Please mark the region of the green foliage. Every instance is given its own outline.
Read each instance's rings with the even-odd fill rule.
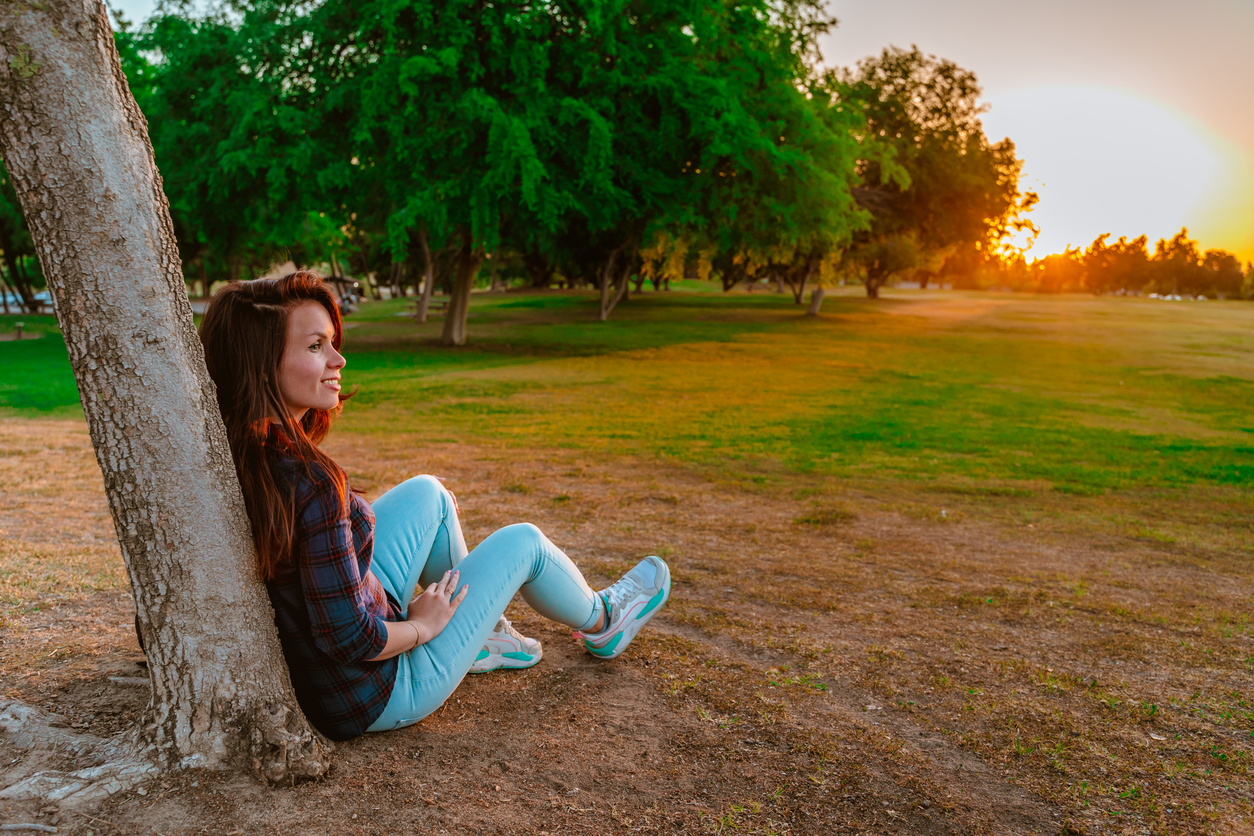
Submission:
[[[892,276],[919,266],[923,257],[922,250],[915,237],[909,235],[895,234],[869,240],[852,250],[846,258],[848,262],[858,267],[869,298],[877,298],[880,289]]]
[[[277,260],[309,261],[329,255],[343,239],[334,220],[326,220],[327,212],[308,210],[308,192],[299,181],[298,162],[316,154],[310,135],[319,130],[317,114],[283,105],[279,81],[265,77],[267,62],[283,60],[281,48],[262,32],[222,15],[194,16],[170,13],[152,17],[139,30],[119,32],[116,39],[133,94],[148,119],[150,136],[166,193],[187,278],[206,282],[252,278]]]
[[[621,0],[550,4],[378,0],[354,5],[259,0],[198,16],[178,6],[117,37],[125,66],[150,124],[186,264],[208,281],[253,273],[279,252],[301,262],[343,256],[360,275],[409,261],[409,271],[450,275],[454,258],[462,293],[487,254],[514,253],[538,285],[560,274],[569,284],[624,284],[642,268],[641,252],[665,235],[717,262],[726,286],[762,269],[811,276],[824,256],[839,251],[867,219],[853,202],[860,112],[834,103],[815,75],[817,38],[834,23],[815,3],[783,0],[633,2]],[[450,318],[465,316],[457,297]]]
[[[979,116],[986,108],[979,103],[980,88],[974,74],[946,60],[923,54],[917,47],[907,51],[890,46],[878,57],[865,59],[854,69],[831,73],[828,83],[847,105],[860,107],[866,118],[860,136],[867,150],[860,168],[862,182],[854,192],[859,204],[872,214],[870,229],[859,235],[845,263],[865,284],[870,297],[892,276],[910,271],[924,283],[940,272],[951,275],[969,272],[981,262],[1001,257],[1004,242],[1011,233],[1036,229],[1025,217],[1037,200],[1035,193],[1021,193],[1018,186],[1021,164],[1009,139],[992,144],[985,135]]]

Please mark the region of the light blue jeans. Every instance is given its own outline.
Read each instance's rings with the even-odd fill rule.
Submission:
[[[406,609],[420,583],[423,590],[455,566],[460,572],[459,586],[469,585],[469,592],[446,627],[436,637],[399,656],[397,679],[384,713],[369,727],[368,732],[391,730],[415,723],[439,708],[460,683],[516,591],[541,615],[579,630],[590,628],[601,614],[594,594],[573,562],[532,524],[515,524],[496,531],[468,553],[451,494],[432,476],[417,476],[395,487],[372,504],[376,519],[372,571],[387,591]]]

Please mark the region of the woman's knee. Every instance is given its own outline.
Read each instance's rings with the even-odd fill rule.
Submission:
[[[381,499],[387,497],[391,501],[402,501],[407,504],[414,505],[443,504],[448,502],[448,492],[436,477],[428,475],[419,475],[406,480],[389,491]]]
[[[530,523],[515,523],[499,529],[488,537],[508,542],[512,549],[535,549],[548,540],[538,527]]]

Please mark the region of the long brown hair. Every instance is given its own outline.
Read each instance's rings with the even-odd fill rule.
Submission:
[[[299,271],[280,278],[233,282],[213,294],[199,328],[209,374],[216,386],[218,400],[252,528],[263,580],[274,580],[292,560],[295,519],[295,486],[280,487],[271,469],[266,446],[282,445],[284,454],[303,462],[307,470],[315,464],[334,479],[345,507],[347,486],[343,472],[317,445],[325,438],[340,407],[330,410],[308,409],[299,422],[292,420],[279,388],[279,369],[286,343],[289,311],[310,300],[324,306],[334,326],[333,345],[338,352],[343,334],[342,321],[335,297],[316,272]],[[352,393],[340,393],[341,404]],[[272,436],[272,424],[278,422],[277,433]]]

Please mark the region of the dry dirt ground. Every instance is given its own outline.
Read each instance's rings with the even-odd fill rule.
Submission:
[[[580,652],[567,631],[515,603],[508,612],[520,628],[544,641],[545,660],[532,670],[468,678],[440,711],[414,727],[341,744],[328,780],[271,790],[244,778],[194,771],[115,796],[89,815],[0,800],[0,823],[34,822],[72,834],[804,833],[949,834],[1254,833],[1251,781],[1251,562],[1210,519],[1242,517],[1249,499],[1220,493],[1095,498],[954,489],[938,494],[899,484],[850,484],[777,474],[747,485],[655,461],[591,458],[587,453],[441,444],[381,435],[333,437],[327,446],[369,498],[416,472],[443,475],[458,496],[472,544],[503,523],[535,521],[599,583],[608,582],[646,553],[662,554],[675,570],[673,599],[621,660],[604,664]],[[148,700],[127,591],[87,433],[77,421],[0,421],[0,692],[59,713],[74,727],[109,735],[134,722]],[[1128,516],[1164,514],[1171,503],[1202,520],[1187,543],[1137,535]],[[55,755],[29,756],[0,739],[0,787],[57,760]]]

